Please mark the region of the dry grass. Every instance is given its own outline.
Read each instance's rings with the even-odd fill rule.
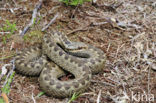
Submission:
[[[83,5],[76,8],[66,6],[54,1],[46,0],[44,4],[39,12],[38,16],[40,16],[39,22],[33,27],[31,29],[28,33],[32,31],[41,30],[53,17],[58,11],[62,15],[49,29],[53,28],[58,29],[67,33],[69,38],[75,41],[80,41],[91,44],[102,49],[106,53],[107,57],[106,65],[103,72],[97,75],[93,76],[92,83],[88,91],[87,91],[80,97],[72,103],[128,103],[135,102],[132,99],[132,93],[135,95],[140,96],[143,94],[150,96],[149,94],[156,96],[156,72],[152,69],[156,69],[156,4],[155,0],[118,0],[115,5],[122,3],[118,8],[112,8],[113,0],[97,0],[98,5],[94,6],[90,3],[86,3]],[[16,54],[16,51],[24,48],[34,44],[34,37],[30,38],[33,42],[24,41],[24,40],[17,36],[29,22],[31,18],[32,12],[35,4],[38,0],[28,0],[24,1],[12,0],[6,2],[0,3],[0,27],[4,26],[6,20],[16,23],[17,31],[14,32],[11,37],[7,39],[6,44],[1,41],[3,41],[2,37],[7,34],[8,31],[0,31],[0,68],[4,65],[9,63],[9,61],[13,59],[12,55]],[[13,81],[11,85],[11,91],[8,96],[11,103],[65,103],[69,101],[69,98],[63,99],[58,99],[50,97],[44,95],[38,98],[37,96],[41,91],[37,81],[37,77],[27,77],[17,74],[16,74]],[[0,86],[1,88],[5,80],[1,80]],[[144,96],[144,102],[150,102],[145,100]],[[112,21],[119,21],[116,23]],[[11,69],[7,67],[8,71]],[[153,103],[156,100],[155,97]]]

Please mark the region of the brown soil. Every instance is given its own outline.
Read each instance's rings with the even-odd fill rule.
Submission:
[[[141,103],[151,101],[148,99],[152,96],[150,95],[155,96],[154,101],[151,99],[152,103],[156,103],[156,71],[152,70],[155,68],[156,70],[156,4],[155,0],[120,0],[113,2],[115,0],[99,0],[94,4],[87,2],[82,5],[75,7],[67,6],[61,3],[56,0],[45,0],[45,1],[38,13],[37,17],[38,23],[33,26],[25,35],[34,34],[33,32],[37,32],[41,30],[54,16],[58,11],[60,15],[55,22],[55,23],[50,26],[48,30],[55,29],[66,33],[69,38],[74,41],[80,41],[91,44],[101,49],[105,52],[107,57],[106,64],[104,71],[98,74],[93,76],[92,82],[90,88],[83,94],[72,103],[96,103],[98,100],[102,103],[133,103],[137,102],[132,98],[132,95],[137,95],[136,99]],[[5,44],[3,41],[3,37],[8,35],[5,31],[0,29],[0,68],[5,64],[10,63],[8,62],[14,58],[9,56],[15,54],[17,50],[23,49],[32,45],[36,42],[39,42],[40,36],[39,38],[32,36],[26,37],[30,40],[24,40],[18,35],[31,20],[33,10],[38,0],[2,0],[0,3],[0,28],[6,24],[6,20],[8,20],[12,23],[15,23],[17,30],[7,39]],[[67,103],[70,98],[58,99],[44,95],[40,97],[36,97],[41,91],[39,87],[38,78],[36,77],[29,77],[23,76],[19,74],[15,74],[14,80],[11,85],[11,90],[8,96],[10,103],[34,103],[32,96],[33,96],[36,103]],[[6,79],[0,81],[0,86],[1,88]],[[143,100],[138,98],[144,94],[149,98],[143,97]],[[10,50],[11,46],[13,48]],[[10,69],[8,67],[8,72]],[[98,95],[100,98],[98,99]]]

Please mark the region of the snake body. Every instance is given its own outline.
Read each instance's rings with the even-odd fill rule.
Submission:
[[[34,47],[32,47],[23,51],[21,51],[17,54],[15,63],[16,69],[19,72],[25,75],[39,75],[39,83],[42,90],[49,95],[52,96],[61,98],[68,97],[72,96],[73,93],[81,93],[85,91],[89,86],[92,75],[93,74],[97,73],[103,70],[105,63],[105,55],[103,51],[93,46],[87,44],[76,42],[72,42],[68,40],[68,39],[63,33],[54,31],[50,34],[47,33],[43,36],[42,45],[38,45]],[[62,81],[58,79],[60,77],[66,74],[66,71],[69,72],[74,75],[74,79],[66,81]]]

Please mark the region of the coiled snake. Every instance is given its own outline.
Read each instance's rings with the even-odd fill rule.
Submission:
[[[62,32],[54,31],[54,29],[52,33],[45,33],[43,37],[42,44],[43,45],[37,45],[37,46],[26,49],[17,53],[16,59],[15,63],[16,69],[19,73],[26,75],[34,76],[35,75],[39,75],[39,83],[42,90],[48,95],[60,98],[68,97],[72,96],[73,93],[81,93],[83,92],[89,87],[92,74],[98,73],[99,72],[103,70],[105,63],[105,55],[103,51],[93,46],[79,42],[71,42]],[[74,79],[73,79],[66,81],[62,81],[58,79],[60,77],[66,74],[66,70],[67,71],[74,75]]]

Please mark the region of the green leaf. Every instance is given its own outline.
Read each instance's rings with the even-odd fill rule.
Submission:
[[[1,38],[3,39],[3,43],[6,44],[6,37],[4,36]]]
[[[0,28],[0,31],[3,31],[3,28]]]
[[[69,103],[70,103],[75,100],[80,96],[80,93],[74,93],[68,102]]]
[[[6,21],[6,25],[5,23],[3,29],[5,32],[10,31],[12,33],[17,30],[16,28],[16,24],[15,23],[11,24],[7,19]]]
[[[79,4],[79,0],[72,0],[74,1],[70,2],[70,6],[71,5],[75,6]]]
[[[1,97],[0,99],[0,103],[5,103],[3,99]]]
[[[45,94],[44,92],[41,92],[36,96],[39,97]]]
[[[69,5],[76,6],[80,4],[81,6],[83,3],[88,1],[88,2],[92,0],[58,0],[61,2],[66,3],[64,4]]]
[[[9,34],[5,36],[7,37],[5,38],[9,39],[11,36],[11,34]]]

